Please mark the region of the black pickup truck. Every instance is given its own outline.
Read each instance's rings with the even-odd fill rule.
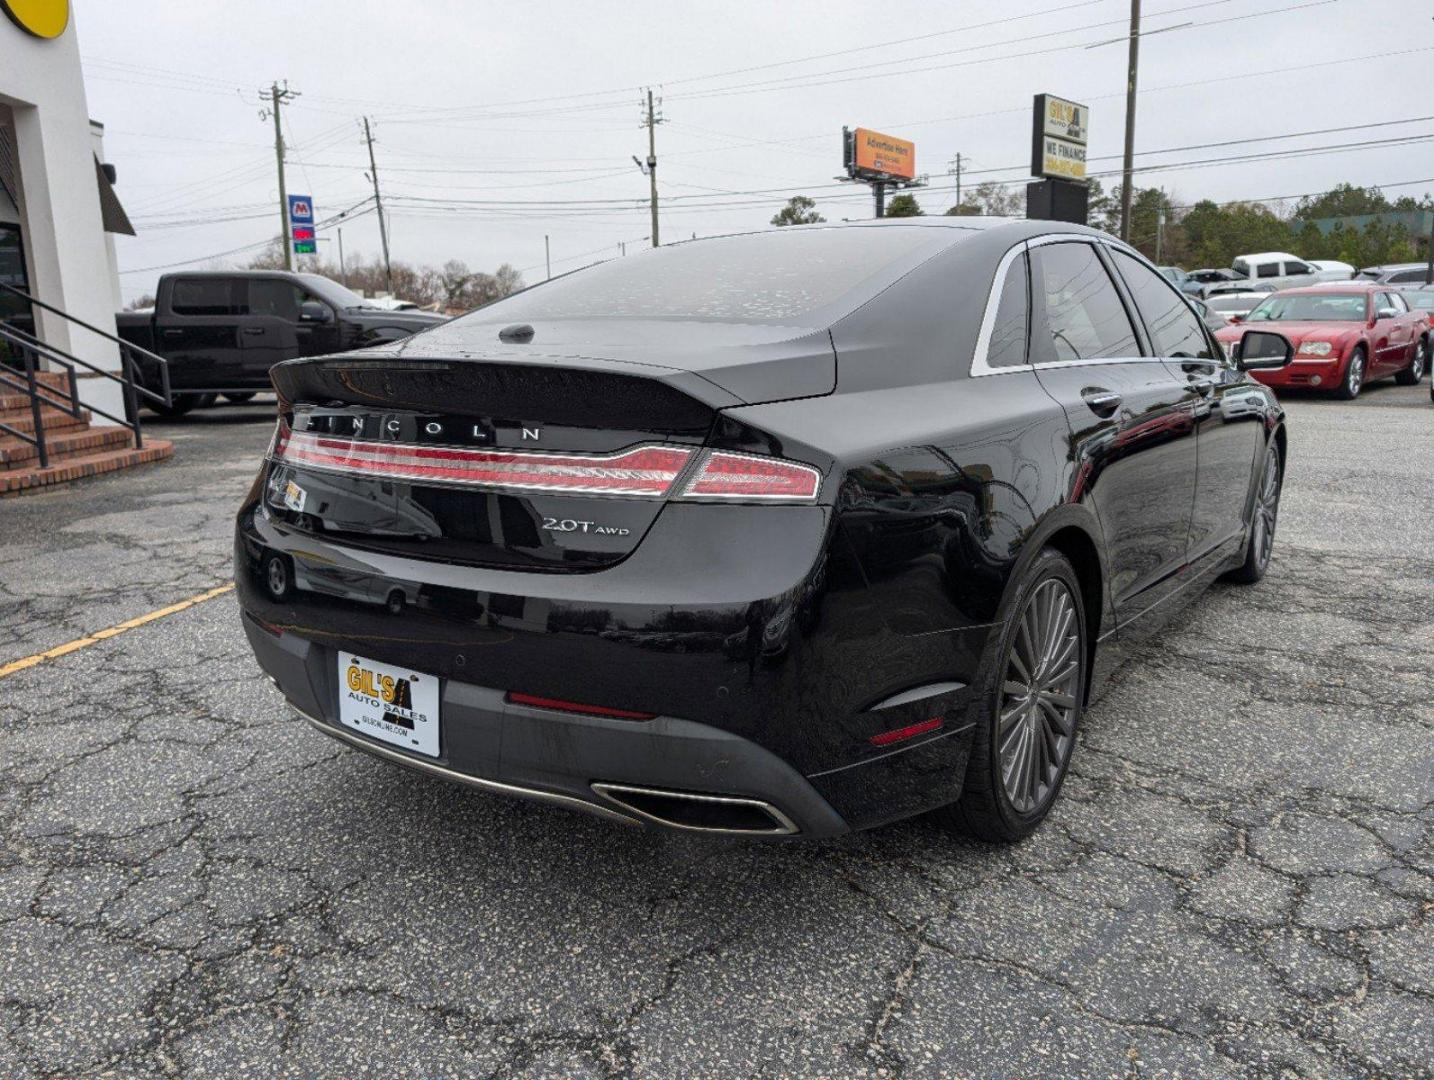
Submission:
[[[276,363],[293,358],[339,352],[403,338],[444,321],[444,317],[420,311],[382,309],[328,278],[313,274],[274,271],[176,273],[161,277],[154,310],[118,314],[118,336],[168,359],[174,406],[161,411],[179,413],[212,401],[219,393],[237,401],[271,389],[269,370]],[[141,373],[146,385],[158,389],[158,372],[141,363]]]

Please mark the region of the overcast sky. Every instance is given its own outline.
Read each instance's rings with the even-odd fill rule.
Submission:
[[[439,264],[454,257],[486,271],[506,261],[541,280],[547,234],[556,273],[609,255],[648,236],[647,182],[630,158],[646,156],[639,89],[651,84],[663,99],[658,141],[663,240],[763,227],[789,194],[811,194],[828,220],[871,216],[869,189],[839,184],[841,125],[863,125],[912,139],[931,186],[918,195],[927,213],[940,213],[955,201],[949,161],[961,151],[967,185],[986,179],[1024,181],[1029,166],[1031,95],[1047,91],[1091,106],[1091,172],[1118,168],[1122,142],[1128,0],[822,0],[687,2],[683,0],[524,0],[520,3],[349,0],[164,2],[73,0],[92,116],[106,124],[106,157],[119,168],[118,190],[140,233],[119,243],[126,300],[152,289],[159,267],[261,244],[279,229],[272,126],[259,116],[258,90],[277,77],[302,94],[285,112],[290,192],[311,194],[322,219],[370,196],[360,117],[371,116],[395,260]],[[1434,139],[1434,121],[1392,124],[1434,114],[1426,92],[1434,66],[1434,22],[1428,0],[1145,0],[1136,160],[1139,167],[1382,140]],[[1434,143],[1407,141],[1280,160],[1209,164],[1144,172],[1138,183],[1164,186],[1183,202],[1296,195],[1348,181],[1420,196],[1434,184],[1392,185],[1434,176]],[[344,252],[374,257],[380,244],[372,213],[343,227]],[[1357,125],[1351,131],[1271,141],[1272,136]],[[1179,149],[1231,140],[1259,140],[1222,147]]]

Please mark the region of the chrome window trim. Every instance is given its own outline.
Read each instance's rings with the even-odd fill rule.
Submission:
[[[1057,243],[1080,243],[1104,245],[1110,249],[1138,255],[1134,250],[1114,238],[1082,234],[1052,233],[1021,241],[1008,250],[997,264],[995,276],[989,293],[969,370],[971,378],[1019,372],[1113,364],[1162,363],[1158,356],[1129,356],[1096,358],[1068,361],[1052,361],[991,367],[988,361],[989,348],[1006,275],[1014,259],[1036,247]],[[1119,293],[1119,286],[1112,280],[1112,286]]]

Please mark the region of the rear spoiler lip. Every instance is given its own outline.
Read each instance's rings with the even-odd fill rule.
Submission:
[[[375,355],[373,350],[300,358],[280,362],[271,369],[270,378],[281,398],[290,401],[300,400],[290,379],[300,371],[317,367],[330,370],[357,369],[421,369],[425,364],[442,365],[444,370],[463,364],[484,364],[618,374],[649,379],[664,383],[715,410],[751,404],[696,372],[635,361],[576,355],[534,354],[521,360],[476,354],[456,356]]]

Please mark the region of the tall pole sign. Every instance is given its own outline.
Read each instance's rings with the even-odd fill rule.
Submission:
[[[1088,191],[1086,183],[1086,165],[1089,119],[1088,106],[1047,94],[1037,94],[1034,101],[1031,172],[1040,179],[1028,183],[1027,216],[1034,219],[1057,220],[1086,224],[1088,217]]]
[[[288,201],[290,230],[294,254],[316,254],[313,202],[308,195],[288,195]]]

